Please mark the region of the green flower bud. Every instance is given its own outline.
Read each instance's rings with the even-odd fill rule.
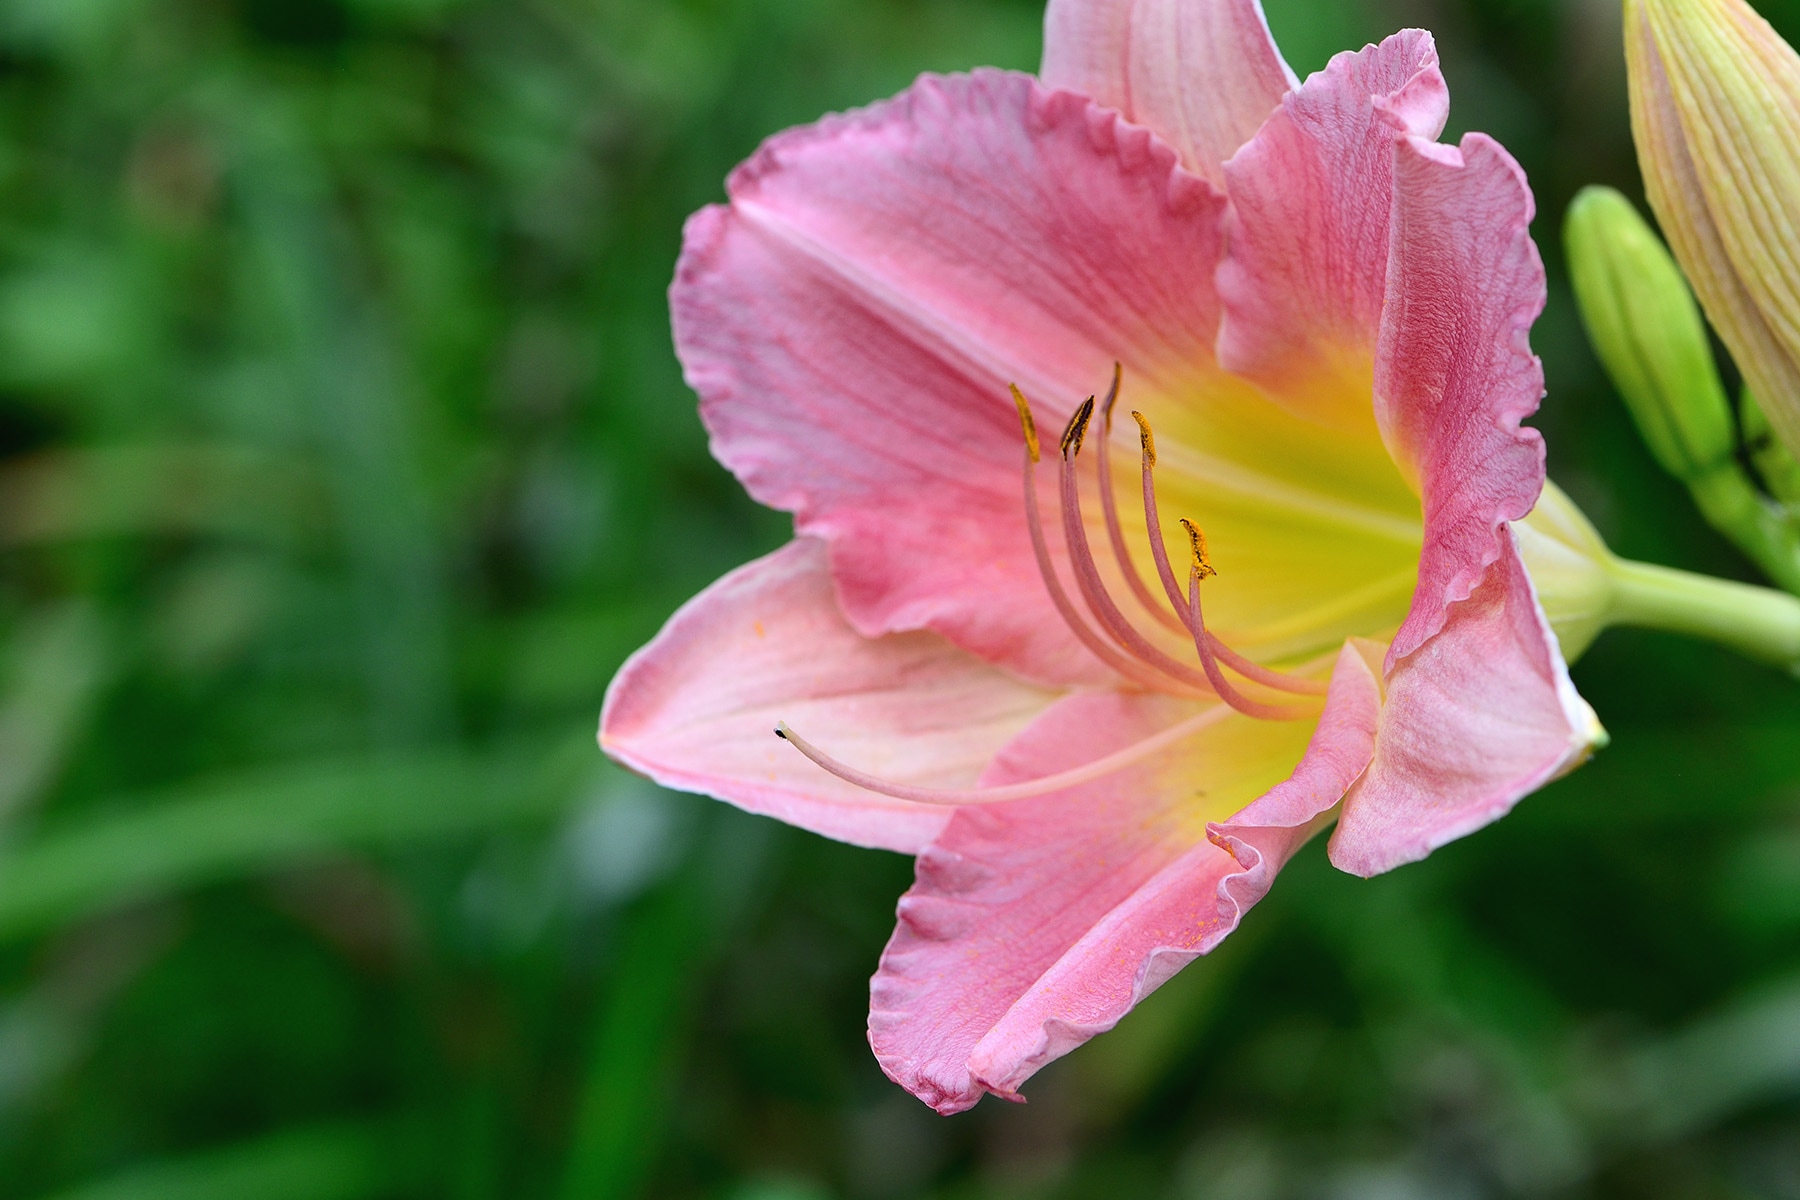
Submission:
[[[1659,238],[1624,196],[1610,188],[1588,187],[1572,202],[1565,223],[1565,241],[1576,300],[1593,345],[1658,463],[1682,481],[1693,482],[1732,461],[1737,443],[1732,413],[1695,299],[1682,273]]]

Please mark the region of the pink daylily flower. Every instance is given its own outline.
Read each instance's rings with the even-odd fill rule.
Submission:
[[[917,854],[917,875],[872,985],[869,1040],[888,1075],[943,1113],[1017,1092],[1034,1071],[1100,1031],[1234,928],[1298,846],[1335,819],[1331,861],[1365,877],[1410,861],[1489,822],[1585,757],[1602,733],[1573,686],[1513,532],[1545,487],[1541,438],[1519,425],[1542,397],[1542,372],[1526,341],[1546,294],[1523,173],[1499,145],[1479,134],[1442,146],[1448,96],[1429,34],[1408,30],[1297,83],[1271,40],[1256,0],[1051,0],[1042,73],[924,77],[896,99],[775,136],[729,180],[730,201],[693,217],[671,295],[678,348],[718,456],[760,502],[795,513],[796,540],[705,590],[623,668],[606,698],[600,741],[609,754],[667,786],[706,793],[838,839]],[[1038,417],[1070,422],[1063,446],[1022,447],[1026,396]]]

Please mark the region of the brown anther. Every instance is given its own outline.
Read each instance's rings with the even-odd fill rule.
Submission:
[[[1145,465],[1151,467],[1156,466],[1157,458],[1153,433],[1149,423],[1142,413],[1134,410],[1131,415],[1137,423],[1140,429],[1140,439]]]
[[[1122,365],[1115,360],[1112,381],[1102,408],[1105,430],[1110,433],[1112,421],[1112,410],[1120,394],[1122,382]]]
[[[1095,397],[1089,396],[1076,411],[1061,438],[1061,451],[1065,458],[1073,458],[1078,456],[1095,408]]]
[[[1192,556],[1192,572],[1200,579],[1216,576],[1217,572],[1208,561],[1205,535],[1195,524],[1185,518],[1180,518],[1180,522],[1186,530],[1189,536]]]
[[[1034,419],[1027,399],[1017,384],[1008,384],[1018,410],[1030,459],[1034,463],[1040,462],[1040,446]]]

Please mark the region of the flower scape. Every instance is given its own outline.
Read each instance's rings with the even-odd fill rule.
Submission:
[[[872,983],[869,1040],[885,1072],[940,1113],[1018,1092],[1035,1070],[1120,1020],[1139,1000],[1231,932],[1297,848],[1328,826],[1330,861],[1360,877],[1391,870],[1483,826],[1588,756],[1604,735],[1564,664],[1597,628],[1551,581],[1578,517],[1545,482],[1542,438],[1522,426],[1545,390],[1526,337],[1546,298],[1528,186],[1514,159],[1486,135],[1440,144],[1449,98],[1430,35],[1413,29],[1337,58],[1302,84],[1283,62],[1255,0],[1052,0],[1041,72],[925,76],[897,98],[773,137],[729,179],[729,201],[692,217],[671,294],[676,344],[717,455],[759,502],[795,514],[794,541],[722,579],[685,605],[613,681],[599,730],[607,753],[666,786],[705,793],[833,838],[917,855],[916,877]]]

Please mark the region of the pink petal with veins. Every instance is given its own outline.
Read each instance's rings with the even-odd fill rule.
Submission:
[[[950,809],[887,798],[852,786],[821,770],[773,735],[782,719],[889,778],[930,786],[969,786],[1004,745],[1052,703],[1055,695],[1019,682],[929,633],[910,633],[868,640],[849,627],[835,604],[822,542],[803,538],[722,578],[676,613],[655,640],[634,655],[611,683],[601,718],[600,741],[610,755],[667,787],[703,793],[849,843],[916,853],[944,829]]]
[[[1217,276],[1225,313],[1219,339],[1219,360],[1228,370],[1256,381],[1293,410],[1361,430],[1370,427],[1369,374],[1387,290],[1396,126],[1428,139],[1437,137],[1448,115],[1448,96],[1431,35],[1410,29],[1356,53],[1341,53],[1284,100],[1281,107],[1225,167],[1232,210],[1228,219],[1228,253]]]
[[[1470,134],[1458,149],[1407,136],[1397,141],[1391,254],[1377,368],[1376,409],[1386,440],[1421,483],[1426,534],[1413,605],[1388,654],[1387,687],[1375,760],[1348,799],[1331,844],[1332,861],[1344,870],[1368,876],[1410,861],[1507,813],[1519,798],[1582,761],[1602,734],[1590,708],[1578,696],[1522,564],[1508,523],[1527,514],[1544,485],[1543,448],[1540,435],[1519,425],[1543,396],[1541,366],[1528,347],[1528,330],[1545,303],[1543,268],[1527,231],[1534,208],[1521,170],[1493,140]]]
[[[1045,44],[1040,76],[1047,85],[1084,94],[1149,128],[1177,150],[1186,168],[1221,185],[1221,164],[1249,139],[1296,81],[1270,35],[1259,0],[1050,0],[1045,17]]]
[[[1387,444],[1421,489],[1425,531],[1414,602],[1388,654],[1390,670],[1443,626],[1449,606],[1470,595],[1509,542],[1502,527],[1533,508],[1545,480],[1543,438],[1520,422],[1535,412],[1544,393],[1542,365],[1529,347],[1529,329],[1546,302],[1543,266],[1528,230],[1535,208],[1522,170],[1494,140],[1473,133],[1457,148],[1404,136],[1395,143],[1395,194],[1387,288],[1376,364],[1375,411]]]
[[[1508,532],[1502,553],[1474,594],[1450,607],[1443,629],[1391,669],[1372,764],[1347,797],[1329,848],[1333,864],[1354,875],[1371,876],[1418,859],[1504,815],[1524,796],[1585,761],[1601,734],[1592,711],[1575,691]]]
[[[1209,359],[1218,316],[1210,280],[1218,257],[1222,200],[1148,133],[1076,95],[1047,91],[1028,76],[985,71],[966,77],[924,78],[898,99],[775,137],[730,180],[731,205],[706,209],[691,220],[672,298],[678,348],[718,456],[762,503],[795,512],[799,530],[826,539],[846,616],[865,635],[928,627],[991,662],[1050,683],[1104,683],[1110,678],[1055,616],[1032,560],[1019,495],[1020,429],[1006,385],[1021,384],[1052,431],[1087,393],[1104,389],[1116,359],[1140,388],[1183,379]]]
[[[1208,826],[1202,841],[1192,816],[1193,790],[1220,785],[1223,763],[1170,754],[1181,769],[1149,767],[1054,797],[961,813],[919,860],[917,884],[901,903],[900,922],[872,986],[870,1040],[889,1075],[941,1112],[960,1111],[989,1090],[1011,1098],[1034,1071],[1117,1022],[1138,1001],[1229,933],[1369,761],[1381,697],[1370,660],[1348,644],[1339,658],[1326,710],[1303,753],[1295,743],[1268,768],[1275,780],[1299,757],[1291,776],[1223,823]],[[1079,695],[1064,701],[1009,749],[991,783],[1026,765],[1036,775],[1061,757],[1087,758],[1166,726],[1186,705],[1148,697]],[[1268,726],[1229,715],[1214,750],[1268,753]]]

